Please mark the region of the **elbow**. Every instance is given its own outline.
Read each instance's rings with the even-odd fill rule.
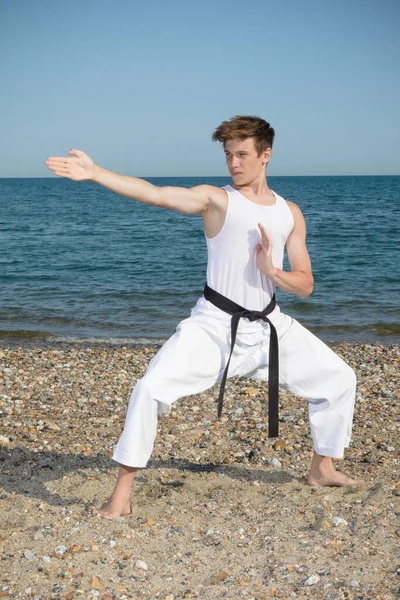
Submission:
[[[151,201],[151,205],[155,206],[159,208],[168,208],[168,201],[167,196],[164,191],[163,188],[157,187],[154,188]]]
[[[306,290],[306,296],[304,297],[308,297],[312,294],[314,286],[314,279],[311,275],[311,277],[308,283]]]
[[[303,298],[306,298],[310,296],[312,294],[314,285],[314,279],[312,275],[307,281],[305,285],[302,290],[302,293],[299,295]]]

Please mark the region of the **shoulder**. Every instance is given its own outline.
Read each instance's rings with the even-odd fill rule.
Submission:
[[[203,184],[192,188],[191,187],[191,191],[202,196],[206,196],[209,202],[209,207],[226,208],[227,202],[227,195],[226,191],[222,188],[210,185]]]
[[[294,216],[298,215],[302,215],[302,212],[299,206],[293,202],[288,200],[284,200],[287,204],[293,215]]]
[[[304,217],[302,212],[299,206],[293,202],[291,201],[285,200],[286,203],[293,216],[295,223],[299,222],[303,223],[304,221]]]

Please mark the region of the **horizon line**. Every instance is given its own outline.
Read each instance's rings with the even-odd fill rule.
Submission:
[[[284,177],[399,177],[400,173],[396,174],[375,174],[339,174],[331,175],[333,174],[305,175],[268,175],[268,178],[279,177],[283,178]],[[139,175],[126,175],[140,179],[153,178],[185,178],[190,179],[210,177],[211,178],[232,178],[228,175]],[[3,179],[49,179],[60,180],[64,179],[68,180],[69,178],[58,177],[49,175],[50,176],[0,176],[0,180]],[[81,180],[84,181],[91,181],[89,180]]]

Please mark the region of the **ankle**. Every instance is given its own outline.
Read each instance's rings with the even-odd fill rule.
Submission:
[[[330,457],[318,455],[317,453],[314,453],[311,468],[312,471],[325,472],[330,472],[334,470],[332,458]]]

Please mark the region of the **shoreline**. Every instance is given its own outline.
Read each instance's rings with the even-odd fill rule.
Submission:
[[[63,348],[0,347],[0,466],[0,509],[3,517],[0,538],[0,557],[4,572],[0,586],[1,597],[43,600],[103,600],[189,598],[246,600],[313,596],[326,600],[368,597],[389,600],[396,598],[399,577],[395,560],[399,538],[400,486],[398,479],[398,453],[399,433],[396,423],[400,395],[399,346],[375,344],[358,345],[340,344],[334,350],[357,371],[358,385],[352,442],[343,460],[334,461],[336,468],[364,482],[353,488],[310,488],[305,482],[312,454],[306,402],[287,392],[280,393],[280,439],[266,438],[266,385],[244,377],[228,379],[222,418],[217,420],[218,385],[198,395],[180,399],[159,421],[154,451],[147,468],[139,472],[132,495],[133,514],[110,522],[90,516],[93,508],[99,508],[113,489],[117,466],[111,459],[112,448],[122,430],[130,393],[156,351],[156,347],[87,347],[67,345]]]
[[[102,338],[98,340],[92,339],[72,340],[59,340],[49,339],[41,340],[25,338],[0,338],[0,349],[32,349],[36,348],[45,349],[53,349],[82,348],[129,349],[151,348],[158,349],[169,339],[168,337],[164,339],[156,338],[153,340],[149,338],[132,341],[124,339],[121,340]],[[326,345],[332,348],[337,348],[342,346],[357,347],[365,347],[376,346],[394,348],[400,346],[398,337],[394,336],[389,336],[387,341],[376,340],[369,341],[347,340],[336,340],[330,341],[322,340]]]

